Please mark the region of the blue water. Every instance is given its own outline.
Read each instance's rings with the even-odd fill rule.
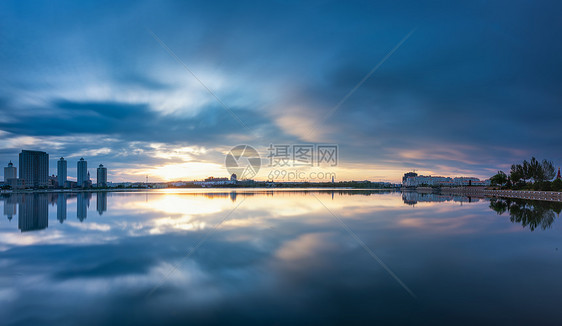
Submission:
[[[267,325],[484,324],[562,324],[562,313],[559,307],[562,297],[562,224],[558,220],[562,204],[497,200],[395,192],[322,190],[316,191],[221,190],[216,189],[114,193],[20,194],[0,197],[0,307],[0,324],[5,325],[130,325],[167,324],[190,325],[204,324]]]

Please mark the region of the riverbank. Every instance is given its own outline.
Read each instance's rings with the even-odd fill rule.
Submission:
[[[548,191],[504,190],[499,190],[487,189],[484,187],[444,187],[440,188],[428,187],[419,187],[417,188],[404,188],[400,190],[404,192],[412,191],[420,193],[429,193],[451,195],[458,195],[476,197],[492,197],[515,198],[558,202],[562,202],[562,192]],[[45,189],[5,190],[0,191],[0,195],[6,194],[54,193],[107,192],[132,192],[152,190],[149,188],[120,188],[98,189],[93,188],[91,189]],[[311,190],[319,189],[328,190],[364,190],[368,191],[385,190],[399,190],[395,188],[381,188],[383,189],[369,188],[363,189],[359,188],[343,187],[321,188],[275,188],[253,187],[236,188],[214,187],[208,187],[204,188],[169,188],[153,189],[155,190],[170,189],[184,189],[231,190],[265,189],[270,190],[287,190],[292,189]]]
[[[552,191],[539,191],[517,190],[499,190],[487,189],[483,187],[468,187],[446,188],[440,188],[440,193],[445,194],[473,196],[497,197],[508,198],[513,198],[548,201],[562,202],[562,192]]]
[[[178,191],[208,191],[212,192],[223,191],[238,191],[240,192],[256,190],[265,191],[346,191],[363,191],[367,192],[388,191],[399,191],[399,188],[365,188],[343,187],[316,187],[303,187],[299,188],[293,187],[200,187],[196,188],[190,187],[174,187],[172,188],[108,188],[100,189],[96,188],[84,189],[77,188],[69,189],[29,189],[7,190],[0,190],[0,195],[19,194],[41,194],[64,193],[88,193],[111,192],[134,192],[157,191],[165,191],[169,192]]]
[[[141,191],[152,190],[145,188],[121,188],[99,189],[94,188],[88,189],[81,189],[75,188],[77,189],[28,189],[6,190],[1,190],[0,194],[29,194],[40,193],[38,194],[45,193],[71,193],[92,192],[122,192]]]

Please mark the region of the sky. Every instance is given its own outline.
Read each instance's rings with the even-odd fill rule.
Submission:
[[[337,166],[319,166],[305,171],[334,172],[337,180],[400,181],[402,174],[413,169],[423,174],[488,178],[499,170],[509,171],[509,166],[532,156],[562,165],[562,109],[562,44],[560,40],[562,3],[555,1],[469,1],[407,1],[214,1],[1,1],[0,6],[0,165],[5,167],[11,159],[17,167],[21,149],[42,150],[50,153],[50,174],[56,174],[56,160],[62,156],[69,160],[69,178],[75,178],[78,158],[86,158],[91,175],[100,162],[108,168],[109,181],[155,181],[188,180],[228,176],[224,157],[235,145],[246,144],[256,148],[264,160],[256,179],[265,180],[274,167],[269,167],[267,159],[269,144],[337,144],[339,156]],[[288,172],[303,168],[290,166]]]

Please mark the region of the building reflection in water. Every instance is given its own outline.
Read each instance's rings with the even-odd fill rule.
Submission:
[[[48,226],[48,197],[44,194],[23,194],[19,203],[18,227],[22,233],[23,232],[46,229]]]
[[[421,193],[414,191],[406,191],[402,193],[402,198],[405,204],[412,205],[412,206],[420,202],[446,202],[450,201],[462,203],[468,203],[477,202],[481,199],[469,196],[451,195],[445,195],[433,193]]]
[[[1,195],[0,199],[3,203],[3,215],[11,221],[15,215],[18,217],[18,228],[23,232],[46,229],[48,227],[49,203],[56,206],[57,219],[62,225],[67,218],[67,203],[69,199],[77,197],[77,218],[81,221],[85,220],[92,196],[92,192],[80,192],[78,193],[43,193],[13,194]],[[97,210],[100,215],[107,211],[107,192],[99,192],[97,195]]]
[[[104,213],[103,212],[107,211],[107,192],[97,192],[97,198],[96,202],[97,210],[100,216]]]
[[[58,194],[57,199],[57,219],[61,224],[66,220],[67,214],[67,195],[65,194]]]
[[[16,195],[14,195],[7,197],[4,201],[4,205],[3,212],[6,217],[11,221],[13,217],[17,214],[17,208],[16,210],[17,204],[17,200]]]
[[[77,218],[82,222],[83,220],[87,218],[87,212],[90,204],[90,200],[92,196],[92,193],[88,192],[79,192],[77,195]]]
[[[92,192],[79,192],[77,193],[47,193],[6,194],[0,195],[0,199],[3,203],[3,214],[11,221],[14,216],[18,216],[18,229],[23,232],[46,229],[48,225],[48,203],[56,204],[57,220],[62,224],[67,218],[67,203],[70,198],[77,197],[77,217],[81,222],[86,220]],[[509,214],[511,222],[521,224],[524,228],[528,227],[532,231],[538,228],[545,230],[550,228],[562,210],[562,203],[556,202],[526,200],[522,199],[492,198],[489,204],[490,209],[494,210],[498,215]],[[434,194],[435,193],[402,192],[401,196],[404,203],[412,206],[422,202],[447,202],[471,203],[489,199],[463,196]],[[274,191],[244,192],[229,191],[216,193],[194,193],[189,195],[208,197],[212,199],[221,198],[228,198],[234,202],[238,196],[273,196]],[[107,192],[96,192],[96,211],[101,215],[108,210]],[[323,193],[345,195],[373,195],[373,192],[350,191],[317,191]],[[278,195],[287,195],[290,191],[279,192]],[[301,190],[300,194],[307,194]]]
[[[528,200],[515,198],[491,198],[489,208],[495,211],[498,215],[502,215],[507,212],[509,214],[511,222],[521,224],[524,228],[527,227],[532,231],[538,228],[545,230],[550,228],[562,210],[562,203],[549,201]],[[420,202],[444,202],[451,201],[463,203],[477,202],[485,197],[478,198],[466,196],[449,195],[445,195],[433,193],[420,193],[413,191],[406,191],[402,193],[402,199],[404,203],[413,206]]]

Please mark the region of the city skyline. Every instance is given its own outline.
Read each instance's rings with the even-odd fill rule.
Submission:
[[[69,188],[67,182],[73,182],[73,180],[69,180],[67,165],[68,161],[61,157],[56,162],[56,174],[47,173],[47,179],[54,177],[56,179],[59,188]],[[92,183],[90,173],[87,166],[87,161],[82,157],[77,161],[76,176],[76,187],[90,187]],[[102,163],[96,168],[96,187],[106,187],[113,182],[108,182],[108,174],[107,169]],[[237,178],[237,174],[231,174],[230,178],[209,176],[202,180],[186,180],[189,181],[195,181],[195,184],[212,183],[219,183],[225,181],[236,183]],[[17,167],[10,161],[7,166],[3,168],[4,174],[3,182],[7,184],[9,179],[21,179],[25,180],[25,178],[19,177],[17,173]],[[38,151],[22,150],[20,157],[24,154],[31,153],[44,155],[47,159],[47,167],[34,167],[30,170],[48,170],[51,168],[48,162],[49,153]],[[408,176],[417,176],[416,172],[407,172],[402,179],[402,185]],[[459,177],[455,177],[455,179],[472,179],[480,181],[476,178],[463,176]],[[46,180],[44,184],[38,185],[34,181],[32,187],[45,186]],[[302,180],[285,180],[288,182],[298,182]],[[178,179],[169,182],[176,182],[187,181]],[[27,172],[27,175],[32,174],[37,174],[37,171],[33,171],[33,173]],[[441,178],[451,179],[451,177],[436,177]],[[90,185],[85,185],[84,182],[90,182]],[[334,178],[332,176],[331,183],[334,183]],[[148,175],[145,181],[148,182]],[[24,180],[23,184],[27,183]]]
[[[92,163],[103,162],[119,173],[110,177],[115,181],[144,181],[147,175],[155,182],[228,175],[223,158],[231,147],[244,143],[263,150],[270,144],[338,144],[341,151],[340,164],[333,169],[339,180],[376,180],[398,182],[404,171],[417,170],[429,175],[469,175],[485,179],[514,162],[533,156],[547,158],[560,167],[562,155],[557,149],[562,141],[558,128],[562,98],[556,86],[562,82],[557,30],[562,27],[557,15],[562,5],[557,2],[513,6],[510,2],[453,4],[448,2],[427,6],[411,1],[406,12],[395,2],[357,3],[302,3],[223,4],[227,9],[203,3],[191,5],[180,2],[153,3],[148,1],[107,4],[108,11],[92,3],[63,2],[59,7],[40,3],[4,1],[0,5],[3,81],[0,85],[0,162],[8,162],[20,148],[36,148],[74,160],[86,155]],[[234,24],[228,17],[244,16],[244,21]],[[265,167],[255,179],[266,179],[268,172]],[[75,166],[68,166],[71,175]]]
[[[205,1],[201,0],[0,0],[0,259],[2,287],[0,291],[2,325],[293,325],[341,325],[562,324],[560,308],[562,215],[562,109],[562,18],[562,1],[338,0]]]
[[[76,178],[68,176],[67,160],[61,157],[56,162],[56,174],[47,173],[47,179],[55,177],[59,187],[64,188],[68,188],[67,181],[75,182],[77,187],[90,187],[93,183],[97,187],[106,187],[114,182],[108,181],[108,174],[107,169],[101,162],[96,169],[96,183],[92,181],[90,173],[87,167],[87,161],[82,157],[77,161]],[[412,184],[422,184],[426,183],[425,178],[435,178],[442,179],[437,182],[448,184],[456,184],[459,180],[466,179],[467,185],[470,178],[477,183],[475,184],[489,185],[490,178],[483,178],[483,180],[473,176],[463,175],[433,175],[429,174],[429,176],[420,175],[420,180],[411,181]],[[23,179],[17,173],[17,168],[11,161],[2,169],[4,172],[4,182],[7,183],[8,179],[13,178]],[[415,172],[405,172],[402,177],[398,182],[377,181],[367,180],[375,183],[380,182],[406,185],[406,179],[409,177],[416,177],[419,175]],[[187,181],[203,182],[199,179],[185,179],[179,178],[164,180],[159,180],[155,183],[169,183]],[[20,162],[22,153],[41,153],[46,155],[48,161],[49,153],[38,151],[23,150],[20,154]],[[310,182],[307,180],[296,179],[298,180],[277,180],[277,182]],[[142,183],[142,181],[121,180],[120,182],[116,182],[116,184],[125,183]],[[204,182],[214,178],[214,176],[204,176]],[[148,184],[148,174],[143,181]],[[560,178],[560,168],[558,168],[558,174],[556,178]],[[330,180],[321,180],[316,182],[324,183]],[[236,174],[233,174],[229,177],[236,179]],[[230,178],[219,177],[219,179],[227,180]],[[345,181],[364,181],[362,180],[342,180]],[[91,184],[83,185],[87,180]],[[330,182],[334,183],[334,176]],[[47,170],[50,170],[50,163]],[[119,175],[118,171],[115,175]],[[36,183],[33,187],[37,187]]]
[[[102,163],[96,168],[96,182],[91,181],[91,175],[88,169],[86,160],[82,157],[76,161],[76,176],[75,178],[68,175],[68,161],[61,157],[57,161],[54,168],[50,163],[49,154],[43,151],[29,150],[24,149],[18,154],[20,165],[24,168],[19,168],[10,161],[3,169],[2,183],[14,186],[19,184],[18,188],[38,188],[52,186],[51,182],[56,182],[59,188],[71,188],[68,182],[75,183],[77,187],[90,187],[93,183],[98,187],[107,187],[108,183],[108,174],[107,169]],[[15,179],[16,183],[10,184],[9,179]],[[51,173],[52,169],[55,169],[56,173]]]

